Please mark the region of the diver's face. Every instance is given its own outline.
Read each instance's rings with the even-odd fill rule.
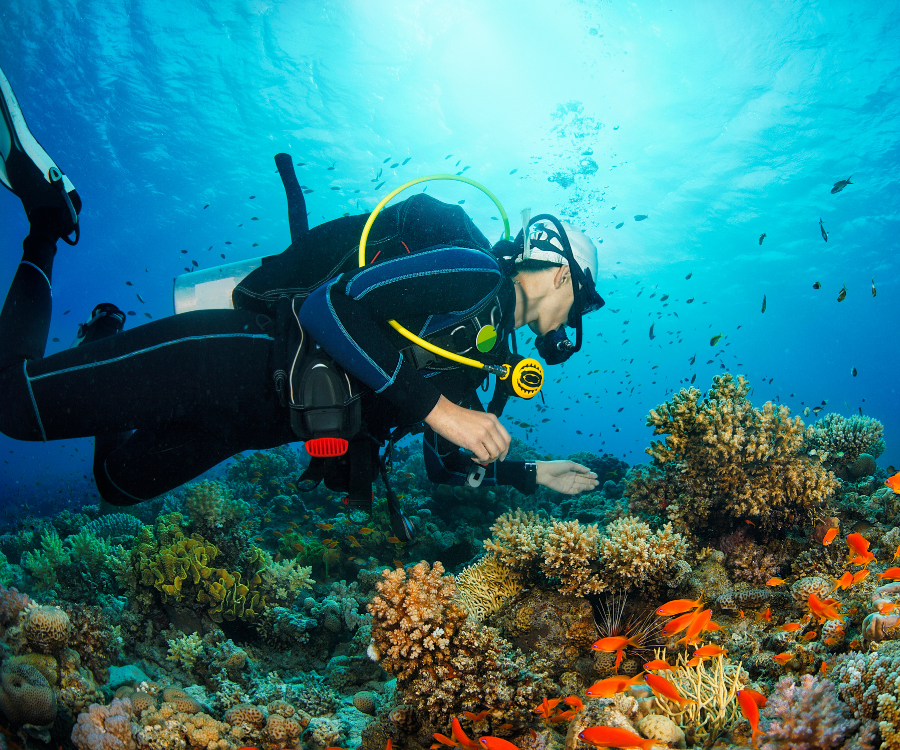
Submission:
[[[563,326],[568,319],[569,313],[574,303],[574,294],[571,275],[567,266],[562,266],[552,272],[549,268],[547,274],[550,284],[537,310],[537,317],[529,323],[530,330],[536,334],[542,336]]]

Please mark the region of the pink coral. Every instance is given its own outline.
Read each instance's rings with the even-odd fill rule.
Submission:
[[[761,726],[766,736],[766,742],[762,746],[762,750],[857,750],[872,749],[875,745],[875,722],[854,719],[852,710],[839,698],[835,685],[829,680],[818,680],[812,675],[803,675],[797,685],[791,677],[782,677],[761,715],[762,719]]]
[[[0,625],[7,626],[15,624],[22,610],[34,602],[25,594],[19,593],[16,588],[6,588],[0,585]]]

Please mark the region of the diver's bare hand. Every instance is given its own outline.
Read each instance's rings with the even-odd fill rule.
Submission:
[[[473,461],[483,464],[505,459],[509,450],[511,439],[508,432],[494,415],[464,408],[454,404],[442,395],[439,401],[425,421],[435,432],[456,445],[471,452],[473,456]]]
[[[563,494],[572,495],[596,488],[598,484],[597,474],[586,467],[574,462],[562,460],[554,461],[536,461],[537,473],[536,478],[537,484],[547,487]]]

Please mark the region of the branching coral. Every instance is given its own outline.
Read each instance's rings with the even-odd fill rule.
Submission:
[[[679,703],[657,695],[655,699],[656,712],[669,717],[683,728],[691,728],[698,746],[711,747],[721,734],[736,724],[740,719],[739,707],[736,698],[736,692],[746,686],[748,679],[740,664],[736,665],[726,662],[723,656],[718,656],[709,661],[702,660],[694,666],[687,666],[688,656],[682,653],[675,664],[675,669],[665,672],[665,676],[690,703]],[[655,658],[664,658],[664,652],[657,650]]]
[[[862,415],[854,415],[848,418],[835,413],[829,413],[819,420],[808,431],[806,437],[806,450],[821,460],[831,464],[847,466],[854,463],[863,453],[869,454],[875,459],[884,451],[883,426],[877,419]]]
[[[445,732],[451,719],[463,710],[474,711],[487,707],[490,712],[485,721],[485,732],[505,734],[530,722],[532,708],[544,694],[552,694],[553,688],[536,669],[536,663],[520,655],[510,656],[511,647],[491,628],[480,628],[468,620],[465,611],[454,602],[455,590],[452,576],[444,576],[440,562],[430,568],[424,561],[409,570],[384,571],[384,580],[378,584],[378,594],[367,607],[373,619],[370,654],[381,661],[382,666],[397,677],[398,687],[435,728]]]
[[[828,680],[817,680],[813,675],[803,675],[797,685],[792,677],[786,676],[780,680],[762,712],[760,728],[765,732],[766,740],[761,750],[799,750],[804,747],[813,750],[836,750],[843,748],[858,750],[871,750],[875,745],[875,723],[867,719],[860,728],[861,721],[852,718],[851,708],[841,701],[833,683]]]
[[[862,719],[871,719],[877,722],[882,741],[880,747],[886,750],[900,750],[900,641],[890,641],[881,645],[877,651],[868,653],[853,652],[839,657],[833,671],[840,696],[853,710],[856,717]]]
[[[598,545],[603,579],[608,587],[622,590],[639,586],[646,590],[665,582],[678,563],[687,553],[687,544],[682,535],[673,531],[671,523],[656,532],[651,532],[649,525],[635,517],[629,516],[608,525]]]
[[[494,537],[485,542],[485,548],[495,553],[501,562],[524,574],[540,570],[547,578],[558,581],[558,591],[568,595],[583,595],[601,592],[609,588],[626,589],[638,586],[652,588],[683,574],[680,567],[688,548],[681,534],[673,532],[670,524],[656,532],[638,518],[629,516],[610,523],[602,536],[595,525],[585,525],[575,521],[546,521],[531,513],[525,514],[518,510],[500,516],[493,527]]]
[[[818,461],[813,462],[803,453],[805,436],[803,424],[799,417],[791,418],[789,408],[767,402],[761,410],[755,409],[746,397],[751,387],[741,375],[736,381],[730,374],[714,377],[708,396],[703,400],[697,389],[683,389],[668,402],[650,411],[647,421],[657,435],[666,434],[665,443],[655,441],[647,451],[659,464],[655,472],[629,477],[626,492],[637,504],[654,505],[668,514],[669,518],[686,526],[707,526],[711,517],[753,518],[758,526],[773,530],[793,519],[799,520],[820,508],[838,487],[838,481]]]

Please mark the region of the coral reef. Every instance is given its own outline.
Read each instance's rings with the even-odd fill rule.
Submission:
[[[469,622],[465,611],[454,602],[455,590],[452,576],[443,576],[443,567],[437,562],[432,569],[425,561],[409,569],[385,570],[383,581],[378,584],[378,594],[367,607],[373,619],[371,653],[387,671],[394,675],[406,701],[414,706],[436,729],[446,731],[451,719],[466,710],[475,712],[486,705],[491,713],[485,717],[485,732],[505,734],[530,722],[532,708],[542,697],[555,691],[533,660],[520,655],[513,657],[507,655],[511,648],[494,630]]]
[[[801,675],[799,684],[790,676],[782,677],[761,713],[760,728],[764,731],[766,738],[760,750],[794,750],[801,748],[828,750],[843,748],[858,750],[870,750],[875,747],[876,726],[874,721],[853,719],[850,707],[840,700],[834,685],[830,680],[819,680],[811,675]]]
[[[633,508],[640,507],[651,513],[663,512],[685,529],[707,526],[713,518],[751,519],[760,529],[775,530],[820,511],[838,487],[837,479],[818,462],[804,454],[805,430],[799,416],[791,419],[788,407],[766,403],[761,410],[755,409],[746,397],[751,385],[741,376],[736,380],[729,374],[715,377],[706,399],[694,388],[684,389],[649,413],[647,423],[657,435],[666,434],[665,442],[654,442],[646,451],[657,463],[645,471],[630,472],[625,489]]]
[[[56,696],[46,677],[34,666],[20,664],[4,664],[0,670],[0,710],[13,725],[29,724],[43,726],[52,724],[56,718],[57,706]]]
[[[680,565],[688,549],[686,541],[668,525],[654,533],[647,524],[632,515],[608,524],[602,536],[596,526],[581,524],[577,521],[547,521],[534,514],[517,510],[500,516],[491,528],[494,533],[492,539],[485,541],[485,548],[496,555],[499,561],[524,575],[533,574],[538,569],[549,579],[557,581],[560,593],[580,596],[599,593],[610,588],[625,590],[636,586],[650,590],[688,574]]]
[[[472,618],[481,621],[491,614],[495,613],[510,599],[523,590],[520,574],[500,562],[496,555],[488,554],[462,571],[455,579],[458,601]]]
[[[851,707],[857,718],[877,721],[881,740],[880,747],[886,750],[900,750],[900,641],[891,641],[884,644],[876,652],[864,653],[853,652],[839,656],[833,670],[834,681],[837,685],[840,698]]]
[[[829,465],[848,467],[853,464],[864,454],[869,454],[872,458],[872,463],[884,451],[883,426],[877,419],[862,415],[854,415],[848,418],[835,413],[830,413],[819,419],[806,433],[806,451]]]

